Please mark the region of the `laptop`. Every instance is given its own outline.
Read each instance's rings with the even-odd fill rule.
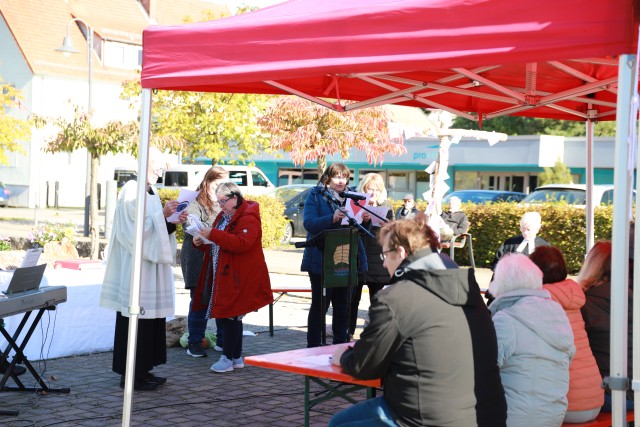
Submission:
[[[47,264],[38,265],[29,267],[17,268],[14,272],[5,294],[10,295],[28,291],[38,290],[44,274]]]

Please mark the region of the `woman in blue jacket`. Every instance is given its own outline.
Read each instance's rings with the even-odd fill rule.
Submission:
[[[348,342],[347,332],[349,320],[349,291],[348,287],[327,288],[324,307],[322,307],[322,275],[323,253],[322,239],[317,239],[318,244],[305,248],[302,261],[301,270],[308,272],[312,290],[312,300],[308,318],[307,347],[316,347],[321,345],[322,328],[324,324],[323,320],[330,303],[333,307],[332,327],[334,344]],[[349,168],[342,163],[335,163],[328,168],[321,178],[320,184],[311,191],[305,202],[303,226],[307,231],[307,241],[326,230],[335,229],[342,227],[341,223],[345,215],[338,207],[344,207],[345,201],[339,194],[347,189],[350,175]],[[358,271],[362,272],[367,270],[367,262],[362,243],[359,238],[358,243]]]

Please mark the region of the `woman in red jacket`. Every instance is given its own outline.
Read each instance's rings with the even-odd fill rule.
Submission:
[[[204,262],[193,297],[193,310],[206,310],[206,317],[221,319],[224,333],[223,355],[210,368],[215,372],[226,372],[245,367],[241,356],[243,328],[242,319],[246,313],[257,310],[273,301],[269,277],[261,242],[262,230],[258,203],[244,199],[236,183],[224,182],[216,190],[217,201],[222,210],[215,219],[212,227],[202,229],[199,236],[194,236],[193,243],[205,251]]]
[[[572,279],[567,278],[566,263],[560,250],[551,246],[540,246],[528,257],[543,271],[543,288],[550,292],[552,298],[562,306],[570,322],[573,332],[576,351],[569,368],[569,390],[567,394],[568,408],[564,419],[564,423],[583,423],[596,418],[604,401],[604,391],[600,386],[602,379],[589,343],[584,321],[580,310],[584,306],[586,299],[585,294],[580,285]]]

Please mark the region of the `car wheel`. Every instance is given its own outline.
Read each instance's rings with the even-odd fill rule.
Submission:
[[[281,244],[285,244],[283,245],[289,244],[290,241],[293,236],[293,226],[291,222],[288,222],[285,227],[285,229],[281,240]]]

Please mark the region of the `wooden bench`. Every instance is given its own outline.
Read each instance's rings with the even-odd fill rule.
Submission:
[[[272,292],[278,294],[275,298],[273,302],[269,304],[269,332],[270,336],[274,337],[273,322],[273,307],[275,303],[277,303],[282,296],[288,293],[301,293],[305,292],[310,293],[311,289],[310,284],[307,286],[289,286],[275,287],[277,288],[272,287]]]
[[[612,427],[612,413],[605,413],[601,412],[596,419],[589,422],[583,423],[563,423],[562,427]],[[634,411],[627,411],[627,421],[634,421]]]

